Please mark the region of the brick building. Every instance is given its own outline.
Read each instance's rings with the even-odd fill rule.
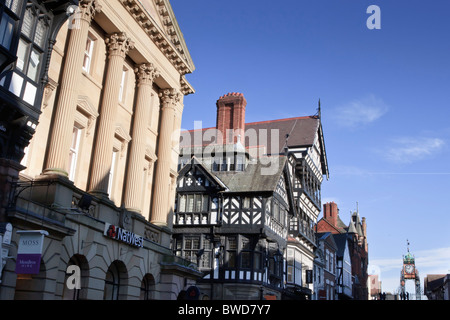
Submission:
[[[361,220],[358,210],[351,215],[350,223],[347,225],[343,222],[339,216],[339,210],[337,204],[333,202],[330,202],[323,205],[323,218],[318,221],[316,229],[318,233],[325,232],[330,232],[336,235],[345,235],[350,255],[352,272],[352,298],[358,300],[365,300],[369,298],[368,285],[368,275],[367,271],[368,265],[368,252],[367,231],[366,220],[364,216]]]

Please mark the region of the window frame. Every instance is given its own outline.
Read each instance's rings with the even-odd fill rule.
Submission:
[[[113,148],[111,164],[108,177],[108,187],[107,192],[110,200],[113,200],[114,189],[114,185],[116,174],[118,163],[118,156],[119,152],[117,149]]]
[[[73,127],[72,138],[72,142],[69,151],[69,163],[68,174],[69,180],[74,181],[75,181],[78,161],[80,150],[80,145],[82,134],[83,129],[81,128],[76,124],[75,123]],[[75,147],[73,143],[74,138],[75,131],[76,132],[75,143]]]
[[[91,68],[93,57],[95,44],[95,40],[97,40],[91,35],[93,34],[89,33],[86,42],[86,46],[84,50],[83,57],[82,70],[88,74],[92,73],[91,72]],[[89,48],[88,46],[89,43]]]
[[[128,77],[128,70],[124,65],[122,72],[120,87],[119,92],[118,100],[121,104],[122,103],[125,101],[126,93],[126,85]]]
[[[210,201],[210,197],[208,194],[198,193],[187,193],[185,194],[178,194],[177,199],[177,204],[176,209],[177,207],[176,213],[209,213],[209,211],[211,206]],[[199,206],[197,201],[200,197],[201,202]],[[197,210],[199,208],[202,210]]]
[[[11,93],[19,98],[24,102],[30,105],[35,106],[39,96],[39,91],[42,86],[42,72],[45,67],[48,47],[48,36],[50,32],[52,20],[51,13],[46,10],[44,6],[32,0],[29,0],[22,5],[21,12],[17,25],[17,36],[15,36],[15,43],[11,42],[10,47],[10,52],[16,52],[17,59],[13,71],[2,80],[2,86]],[[26,25],[26,17],[28,12],[31,13],[31,18],[29,32],[25,32],[24,28]],[[39,33],[37,31],[40,26],[44,26],[42,36],[38,38]],[[4,12],[11,13],[7,11],[4,4],[2,7],[2,22]]]

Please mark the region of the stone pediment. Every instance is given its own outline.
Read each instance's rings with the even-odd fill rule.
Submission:
[[[140,0],[140,1],[143,6],[158,25],[159,27],[163,29],[164,27],[163,21],[162,21],[160,13],[159,15],[159,10],[155,2],[155,0]]]
[[[119,0],[122,4],[129,12],[157,46],[160,50],[182,75],[193,72],[195,67],[189,53],[183,36],[176,19],[171,6],[168,0]]]

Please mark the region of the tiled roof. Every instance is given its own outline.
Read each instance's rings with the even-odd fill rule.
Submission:
[[[257,141],[254,139],[247,138],[245,142],[245,147],[248,148],[265,145],[268,154],[278,154],[283,152],[286,143],[290,147],[312,146],[314,142],[320,123],[320,119],[315,116],[307,116],[257,122],[246,123],[245,130],[249,135],[252,131],[257,134]],[[200,137],[200,133],[196,130],[185,131],[181,132],[180,147],[182,148],[194,146],[203,146],[212,144],[214,140],[210,141],[210,134],[214,135],[215,128],[205,128],[201,130],[202,141],[195,141],[196,134]],[[272,146],[272,134],[277,134],[278,138],[278,146]],[[208,131],[208,137],[202,135]]]
[[[246,124],[246,130],[255,130],[258,132],[263,129],[267,130],[268,135],[266,149],[269,153],[282,153],[286,143],[290,147],[309,146],[313,145],[320,122],[319,118],[314,116],[309,116],[307,117],[300,117],[266,121],[250,123]],[[272,150],[270,135],[271,130],[278,130],[278,136],[279,140],[278,144],[279,148],[278,152],[275,148]]]
[[[234,171],[224,172],[214,172],[214,175],[227,186],[229,192],[271,192],[275,190],[286,161],[285,156],[278,156],[276,157],[269,157],[273,159],[270,165],[259,161],[255,163],[249,163],[245,171],[238,172]],[[264,174],[266,169],[269,174]]]

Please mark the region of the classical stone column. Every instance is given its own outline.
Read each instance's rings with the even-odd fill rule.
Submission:
[[[105,41],[108,48],[108,62],[104,87],[103,90],[102,101],[97,130],[97,135],[93,152],[93,159],[90,178],[89,192],[100,197],[107,197],[109,174],[112,162],[113,144],[120,87],[121,78],[123,70],[124,61],[128,51],[134,48],[134,43],[123,33],[115,33],[107,36]]]
[[[170,190],[171,178],[170,173],[172,157],[172,141],[174,128],[175,114],[175,106],[181,99],[181,94],[175,89],[163,89],[159,95],[161,99],[162,108],[161,113],[161,122],[159,136],[158,150],[155,175],[153,197],[153,202],[151,216],[151,223],[162,226],[167,226],[169,210],[168,203],[170,195]]]
[[[136,66],[135,70],[137,77],[137,94],[133,119],[132,138],[129,156],[129,160],[127,170],[126,184],[124,198],[124,204],[126,209],[134,212],[141,213],[143,180],[142,178],[145,159],[146,141],[146,134],[151,108],[152,85],[154,79],[160,75],[152,63],[146,63]]]
[[[75,15],[76,20],[72,27],[66,52],[61,81],[59,85],[59,94],[57,102],[55,105],[53,125],[51,129],[46,163],[43,174],[56,174],[67,177],[68,176],[67,169],[74,122],[74,118],[78,96],[79,83],[82,75],[82,67],[89,27],[96,13],[100,12],[101,7],[96,0],[81,0],[79,4],[79,10],[76,11]]]

